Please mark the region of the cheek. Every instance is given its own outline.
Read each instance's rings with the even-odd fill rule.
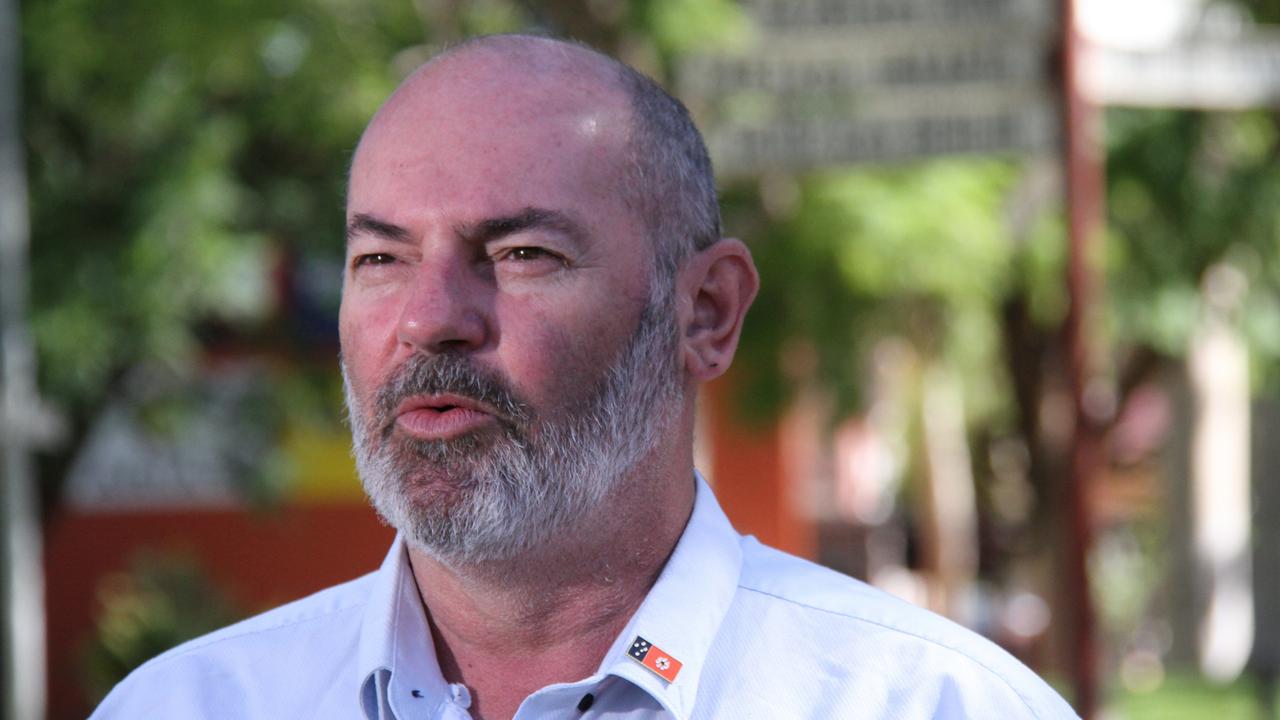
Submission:
[[[352,389],[362,398],[367,397],[369,389],[377,386],[379,378],[386,370],[396,346],[395,315],[388,312],[379,312],[376,306],[354,303],[344,299],[339,312],[339,335],[341,355]]]
[[[594,312],[573,315],[545,313],[524,321],[525,332],[514,332],[509,324],[504,339],[508,356],[508,375],[526,399],[543,408],[573,407],[596,390],[599,382],[629,338],[637,314],[616,308],[601,306]]]
[[[566,400],[565,396],[577,385],[583,384],[585,371],[589,368],[591,359],[584,350],[582,339],[577,333],[549,323],[541,323],[509,345],[508,375],[526,398],[543,407],[558,405]]]

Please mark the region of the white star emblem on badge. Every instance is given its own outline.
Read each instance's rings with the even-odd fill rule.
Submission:
[[[659,657],[655,662],[656,667],[661,670],[667,670],[670,666],[670,661],[665,657]]]

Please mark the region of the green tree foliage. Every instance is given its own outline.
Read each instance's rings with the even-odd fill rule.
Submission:
[[[1252,379],[1257,392],[1274,393],[1280,386],[1280,212],[1280,113],[1272,109],[1231,112],[1116,108],[1107,113],[1108,269],[1112,334],[1121,350],[1135,347],[1168,360],[1180,360],[1201,312],[1206,272],[1218,264],[1235,269],[1247,288],[1236,318],[1249,343],[1253,359]],[[1280,3],[1275,0],[1233,0],[1247,21],[1273,26],[1280,22]]]
[[[1222,263],[1234,268],[1250,288],[1240,307],[1239,321],[1255,357],[1255,383],[1261,389],[1275,388],[1280,350],[1280,214],[1275,209],[1280,206],[1280,130],[1275,112],[1261,110],[1235,113],[1215,113],[1115,109],[1108,114],[1109,263],[1111,304],[1115,336],[1171,358],[1181,358],[1201,312],[1202,289],[1207,271]]]
[[[82,661],[86,688],[94,701],[99,701],[134,669],[147,660],[182,642],[215,630],[244,616],[244,612],[217,586],[196,561],[181,555],[142,553],[132,559],[130,570],[107,576],[97,589],[96,632],[85,644]]]
[[[408,3],[315,3],[286,0],[209,3],[56,0],[23,6],[25,120],[32,196],[34,321],[46,391],[74,409],[93,407],[111,380],[125,368],[143,360],[182,365],[195,359],[198,322],[226,322],[251,330],[268,323],[274,308],[270,272],[284,248],[339,253],[344,169],[364,121],[396,82],[395,54],[422,42],[423,24]]]
[[[760,230],[750,238],[762,276],[761,298],[744,334],[744,348],[766,387],[769,377],[780,379],[778,349],[793,341],[810,344],[817,353],[819,374],[826,385],[837,388],[845,412],[857,408],[866,371],[861,361],[879,339],[892,336],[909,341],[919,354],[963,370],[977,397],[993,401],[974,405],[977,412],[986,413],[998,407],[1000,375],[991,371],[1001,363],[1000,312],[1005,296],[1016,289],[1015,274],[1026,268],[1028,248],[1016,242],[1006,218],[1006,203],[1021,174],[1018,166],[1006,160],[961,158],[896,167],[875,167],[814,173],[790,182],[791,201],[776,217],[747,224]],[[1057,238],[1043,231],[1034,237],[1036,247]],[[729,203],[731,212],[750,202]]]

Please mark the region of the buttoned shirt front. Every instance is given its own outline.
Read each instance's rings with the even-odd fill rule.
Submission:
[[[523,701],[514,720],[582,718],[700,720],[714,718],[837,718],[887,720],[938,718],[1075,718],[1069,707],[1039,678],[995,645],[952,623],[839,574],[769,548],[734,531],[701,478],[691,519],[659,578],[591,677],[540,689]],[[341,718],[375,720],[467,720],[471,697],[467,688],[442,678],[425,613],[401,538],[397,538],[379,571],[177,647],[143,665],[112,691],[93,718]],[[632,656],[636,648],[649,651],[646,663]]]

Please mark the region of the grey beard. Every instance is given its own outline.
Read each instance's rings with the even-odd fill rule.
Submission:
[[[368,411],[354,395],[344,362],[342,370],[357,469],[372,504],[387,523],[401,532],[412,545],[452,567],[513,559],[565,532],[600,509],[602,503],[653,447],[678,413],[683,392],[678,361],[678,334],[672,285],[655,278],[655,288],[627,344],[590,393],[577,406],[559,409],[560,419],[543,420],[513,394],[501,378],[475,368],[463,354],[415,355],[375,395],[376,427],[370,428]],[[479,400],[496,409],[500,434],[491,439],[470,434],[444,442],[394,437],[394,409],[406,396],[449,392]],[[461,497],[444,507],[414,500],[415,469],[444,474]]]

